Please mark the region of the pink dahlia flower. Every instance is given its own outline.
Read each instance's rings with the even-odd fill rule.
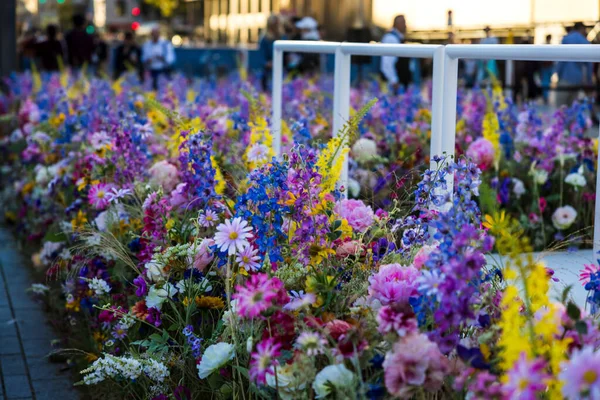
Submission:
[[[235,289],[236,291],[233,295],[233,299],[237,300],[236,307],[239,314],[246,318],[254,318],[259,316],[275,304],[282,305],[288,303],[288,296],[286,292],[282,281],[275,277],[271,278],[266,274],[262,273],[253,275],[242,285],[237,285]]]
[[[361,200],[351,200],[345,199],[336,205],[335,212],[343,218],[347,220],[349,225],[357,232],[362,233],[366,231],[371,225],[374,219],[374,214],[372,209],[370,206],[366,206]]]
[[[466,155],[483,171],[484,171],[493,165],[495,156],[495,150],[493,144],[488,140],[484,138],[480,138],[475,141],[471,143],[467,150]]]
[[[260,384],[265,384],[267,374],[274,375],[274,366],[278,365],[277,357],[280,355],[281,344],[275,342],[274,338],[268,338],[258,343],[255,350],[251,355],[249,374],[251,379],[252,380]]]
[[[369,278],[369,292],[370,296],[379,300],[384,305],[399,303],[408,303],[409,298],[418,295],[418,284],[416,281],[420,275],[418,270],[411,266],[406,267],[399,264],[389,264],[381,266],[378,272]]]
[[[149,170],[151,178],[151,182],[158,185],[162,186],[165,192],[169,193],[175,188],[178,183],[178,171],[177,167],[165,160],[163,160],[154,164]]]

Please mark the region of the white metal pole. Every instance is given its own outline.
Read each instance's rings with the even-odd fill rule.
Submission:
[[[513,83],[514,71],[514,61],[512,60],[506,60],[505,77],[506,88],[505,92],[505,96],[510,99],[514,98],[513,97],[513,87],[514,81]]]
[[[598,153],[596,176],[596,185],[595,208],[594,224],[593,241],[593,253],[594,261],[599,259],[600,257],[598,253],[600,250],[600,149]],[[600,132],[599,134],[599,143],[600,141]]]
[[[273,74],[272,79],[272,108],[271,131],[273,142],[273,150],[277,158],[281,157],[282,129],[282,92],[283,70],[283,52],[275,47],[274,49],[272,71]]]
[[[448,158],[448,161],[452,161],[455,156],[456,124],[457,91],[458,79],[458,59],[450,57],[446,51],[444,59],[443,73],[444,77],[443,87],[442,124],[443,129],[442,138],[442,154]],[[447,188],[446,193],[448,197],[448,201],[452,201],[454,180],[452,175],[447,182]]]
[[[432,93],[431,105],[432,103],[431,121],[430,163],[432,169],[436,169],[438,164],[433,161],[434,156],[441,156],[443,152],[442,141],[443,143],[443,118],[444,96],[444,73],[445,51],[445,47],[441,46],[434,51],[433,58]]]
[[[337,136],[340,132],[345,123],[349,120],[350,96],[350,55],[343,52],[340,45],[335,51],[334,87],[333,114],[333,136]],[[348,173],[349,155],[347,155],[343,163],[341,174],[338,183],[339,188],[345,188],[343,195],[346,199],[348,190]]]

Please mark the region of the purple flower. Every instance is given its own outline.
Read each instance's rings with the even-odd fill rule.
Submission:
[[[507,373],[508,381],[504,386],[503,390],[508,398],[518,400],[536,400],[539,394],[546,390],[547,385],[546,382],[550,377],[546,372],[546,362],[541,359],[528,360],[526,354],[522,353],[520,357],[517,361]]]
[[[559,375],[559,379],[563,382],[562,393],[565,398],[572,400],[584,398],[595,399],[600,398],[600,352],[595,352],[593,347],[587,346],[581,349],[575,349],[572,354],[570,360],[561,364],[562,370]]]
[[[135,291],[136,296],[140,297],[144,297],[148,293],[148,289],[147,284],[143,276],[141,275],[136,278],[135,278],[133,282],[136,287],[136,293]]]

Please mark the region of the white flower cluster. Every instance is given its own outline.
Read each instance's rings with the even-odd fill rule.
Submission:
[[[97,296],[101,296],[105,294],[108,294],[111,290],[111,288],[105,280],[97,278],[92,278],[88,283],[88,287],[92,290],[94,291]]]
[[[117,357],[105,353],[103,358],[98,359],[88,368],[80,372],[85,375],[83,381],[86,385],[92,385],[103,381],[108,378],[123,378],[132,380],[136,379],[143,373],[150,379],[155,382],[162,383],[169,374],[169,370],[164,364],[153,359],[137,359],[125,356]]]
[[[49,291],[49,287],[43,284],[35,283],[31,285],[30,289],[33,293],[38,294],[44,294]]]
[[[136,320],[135,319],[131,314],[128,313],[123,315],[121,319],[119,320],[118,324],[125,329],[128,329],[135,324]]]

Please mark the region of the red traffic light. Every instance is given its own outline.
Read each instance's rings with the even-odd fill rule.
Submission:
[[[136,7],[132,8],[131,12],[132,16],[139,16],[141,12],[141,11],[139,7]]]
[[[131,29],[135,31],[136,30],[140,27],[140,23],[136,21],[133,21],[131,25]]]

